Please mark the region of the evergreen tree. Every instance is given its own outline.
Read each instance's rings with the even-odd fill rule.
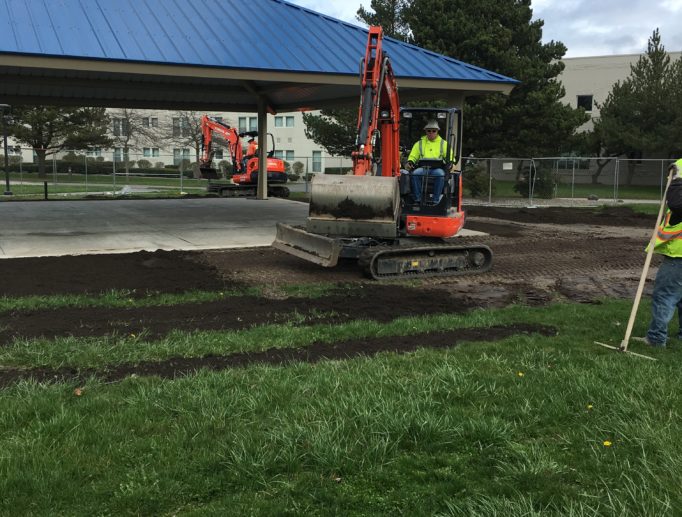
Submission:
[[[44,178],[46,157],[64,150],[79,150],[86,149],[91,146],[106,147],[111,146],[111,141],[107,136],[107,131],[109,120],[104,108],[84,108],[41,106],[13,106],[13,122],[9,128],[9,132],[18,142],[31,146],[37,157],[39,168],[39,175]]]
[[[657,28],[649,39],[646,54],[640,57],[635,65],[631,65],[631,73],[625,80],[616,82],[600,109],[600,117],[595,126],[595,130],[601,137],[604,147],[614,154],[635,158],[644,154],[650,157],[670,158],[680,151],[680,128],[681,119],[679,104],[675,105],[676,99],[681,99],[679,80],[682,76],[681,66],[678,60],[673,66],[662,44],[659,32]],[[631,184],[635,171],[635,162],[631,160],[628,164],[627,184]]]
[[[333,156],[349,156],[354,149],[357,131],[357,109],[346,108],[331,110],[322,110],[319,115],[308,113],[302,113],[306,137],[325,148],[328,153]]]
[[[361,5],[356,14],[357,19],[369,25],[379,25],[383,28],[385,35],[405,41],[410,41],[410,32],[405,20],[404,14],[409,4],[409,0],[371,0],[370,5],[370,10],[366,9]]]
[[[358,112],[357,108],[339,108],[335,109],[322,110],[319,115],[303,113],[303,121],[306,126],[305,132],[306,136],[322,147],[330,154],[334,156],[349,156],[354,149],[357,132],[357,124]],[[409,37],[409,31],[404,21],[403,14],[410,0],[371,0],[370,5],[371,11],[366,9],[362,5],[357,12],[357,19],[371,25],[381,25],[386,36],[407,41]]]
[[[465,125],[464,153],[473,152],[478,156],[485,155],[532,156],[552,155],[561,151],[562,145],[574,132],[577,127],[588,120],[584,110],[574,109],[560,102],[566,92],[557,78],[564,66],[560,60],[567,51],[562,43],[552,41],[545,44],[541,43],[543,20],[532,21],[531,0],[481,0],[475,3],[462,0],[413,0],[404,15],[416,44],[447,56],[521,80],[508,97],[498,94],[469,98],[464,109]]]

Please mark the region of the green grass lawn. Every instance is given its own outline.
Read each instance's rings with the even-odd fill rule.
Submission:
[[[375,357],[277,367],[257,366],[198,374],[176,380],[138,377],[111,384],[89,381],[79,397],[68,383],[45,385],[25,382],[0,391],[0,514],[62,515],[330,515],[673,515],[682,505],[682,427],[679,379],[682,374],[682,343],[675,341],[668,350],[645,351],[635,343],[631,349],[656,356],[656,362],[612,352],[593,344],[595,340],[620,343],[631,302],[609,300],[599,305],[560,304],[536,308],[520,306],[462,314],[427,315],[383,324],[368,322],[297,327],[294,322],[237,332],[177,333],[157,342],[146,342],[144,336],[21,341],[0,349],[2,366],[100,366],[181,355],[192,356],[336,342],[351,338],[405,335],[421,340],[428,331],[529,322],[557,327],[559,336],[522,335],[491,343],[469,343],[444,351],[422,349],[406,356],[387,353]],[[98,297],[40,298],[48,306],[199,302],[208,294],[135,300],[120,292]],[[2,311],[30,307],[34,300],[3,300]],[[643,335],[649,307],[643,306],[634,335]]]

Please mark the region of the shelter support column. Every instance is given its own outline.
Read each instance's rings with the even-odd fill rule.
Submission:
[[[268,195],[267,178],[267,168],[268,142],[267,137],[268,133],[267,124],[267,106],[265,98],[261,96],[258,100],[258,149],[259,165],[258,176],[257,199],[267,199]]]

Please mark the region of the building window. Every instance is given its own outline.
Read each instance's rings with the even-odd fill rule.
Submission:
[[[122,161],[123,157],[123,148],[121,147],[116,147],[115,149],[114,147],[113,159],[114,161],[118,161],[118,162]]]
[[[586,112],[591,112],[593,108],[593,95],[577,95],[577,107],[581,107],[585,109]]]
[[[221,116],[215,116],[217,117],[213,117],[217,122],[222,123],[223,123],[223,117]]]
[[[258,126],[257,117],[249,117],[249,131],[256,131],[258,130]]]
[[[96,157],[101,156],[101,148],[97,147],[89,149],[86,152],[86,156],[91,157]]]
[[[185,137],[190,135],[189,122],[186,118],[173,117],[173,136],[178,136]]]
[[[217,160],[222,160],[224,156],[223,154],[223,150],[219,150],[216,150],[214,154],[214,158]]]
[[[247,118],[245,117],[239,117],[238,120],[238,131],[242,133],[247,131]]]
[[[121,118],[112,118],[113,126],[113,132],[114,136],[128,136],[129,131],[128,130],[128,120]]]
[[[295,159],[293,150],[287,150],[286,153],[286,161],[291,162]]]
[[[322,162],[321,151],[313,151],[312,154],[312,172],[322,172]]]
[[[143,157],[151,157],[151,148],[145,148],[147,147],[143,148]]]
[[[294,127],[294,117],[292,116],[287,116],[286,119],[286,127]]]
[[[189,161],[190,151],[188,148],[178,149],[180,148],[174,148],[173,153],[174,165],[180,165],[184,159]]]
[[[152,157],[159,157],[160,155],[160,149],[158,148],[152,148]]]
[[[146,117],[142,118],[142,126],[146,128],[157,128],[158,126],[158,118],[156,117]]]
[[[281,116],[276,116],[274,120],[274,123],[275,127],[283,127],[283,117]]]
[[[275,150],[273,156],[275,158],[282,159],[284,158],[283,151],[279,150]]]
[[[190,136],[190,129],[189,124],[187,119],[174,117],[172,120],[173,133],[173,137],[186,137]]]

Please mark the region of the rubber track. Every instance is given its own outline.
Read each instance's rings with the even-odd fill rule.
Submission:
[[[446,249],[451,249],[454,251],[465,251],[469,248],[487,248],[487,246],[479,243],[470,243],[458,242],[456,243],[430,244],[428,246],[416,244],[412,246],[402,246],[394,248],[388,247],[384,247],[370,248],[360,255],[358,260],[358,264],[367,276],[377,280],[410,279],[440,277],[455,277],[472,275],[486,273],[490,268],[493,260],[491,256],[489,261],[481,267],[456,271],[452,270],[444,271],[412,272],[396,275],[392,274],[384,275],[377,275],[371,270],[372,260],[376,255],[385,254],[390,256],[394,251],[395,254],[406,253],[413,251],[421,251],[427,258],[429,250]]]

